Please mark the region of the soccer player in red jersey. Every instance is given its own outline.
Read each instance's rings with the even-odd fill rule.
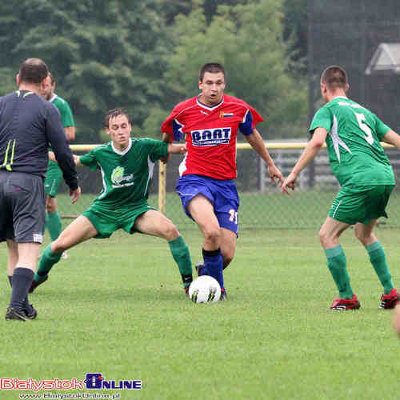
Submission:
[[[226,297],[222,270],[229,265],[234,256],[238,231],[238,217],[239,199],[234,180],[237,176],[236,159],[236,146],[238,130],[243,135],[254,150],[267,164],[271,181],[283,183],[283,176],[272,160],[255,125],[263,120],[257,111],[241,99],[223,94],[226,85],[224,67],[217,63],[209,63],[202,66],[199,78],[199,88],[202,92],[197,96],[179,103],[162,125],[163,140],[170,142],[184,138],[187,144],[187,153],[179,168],[180,175],[177,186],[177,191],[180,196],[185,213],[196,222],[203,234],[203,253],[204,263],[198,267],[199,275],[209,275],[218,280],[222,290],[222,298]]]

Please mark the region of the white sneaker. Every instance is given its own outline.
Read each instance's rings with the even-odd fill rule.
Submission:
[[[64,260],[68,259],[68,255],[67,251],[64,251],[61,256],[62,259]]]

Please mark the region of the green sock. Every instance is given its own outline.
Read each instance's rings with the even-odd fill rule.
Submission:
[[[184,287],[187,287],[192,281],[192,264],[189,249],[182,236],[178,236],[180,237],[168,242],[172,255],[178,266],[179,270],[181,274]]]
[[[59,261],[61,257],[61,253],[59,254],[52,252],[51,247],[51,245],[48,245],[44,251],[40,259],[37,271],[36,272],[34,277],[34,281],[38,283],[43,281],[47,276],[49,272],[53,266],[55,264]]]
[[[62,230],[62,226],[61,219],[60,215],[58,211],[53,212],[55,213],[46,213],[46,227],[48,230],[52,241],[56,240],[60,234]]]
[[[378,241],[377,241],[367,246],[366,247],[366,251],[367,249],[370,259],[370,261],[373,266],[378,277],[384,288],[384,293],[388,295],[394,287],[391,275],[389,271],[384,250],[382,244]]]
[[[350,283],[350,278],[347,271],[346,266],[346,258],[341,245],[340,245],[333,248],[325,249],[325,254],[327,258],[327,264],[329,269],[338,289],[339,293],[339,297],[342,299],[352,299],[353,293]]]

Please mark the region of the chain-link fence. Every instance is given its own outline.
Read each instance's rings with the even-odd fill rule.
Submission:
[[[264,164],[252,150],[239,150],[237,155],[238,167],[238,177],[236,182],[241,202],[239,213],[240,227],[245,228],[318,228],[326,217],[339,186],[330,169],[326,151],[322,150],[313,163],[306,168],[299,177],[297,190],[289,196],[282,194],[276,186],[271,184]],[[93,172],[89,168],[83,167],[78,169],[83,193],[82,199],[75,205],[71,205],[66,194],[66,186],[61,187],[58,197],[59,208],[63,217],[73,217],[78,215],[88,207],[102,187],[100,172]],[[194,223],[183,214],[179,197],[175,192],[175,184],[178,177],[178,166],[182,158],[181,156],[172,156],[167,167],[167,173],[165,213],[177,226],[195,227]],[[302,149],[286,149],[284,150],[271,150],[272,156],[283,173],[287,175],[301,153]],[[391,197],[388,208],[389,220],[382,219],[381,223],[392,227],[400,225],[400,192],[395,191]],[[156,208],[158,204],[158,164],[154,172],[154,179],[151,191],[150,203]],[[400,176],[400,153],[395,150],[387,149],[386,151],[394,167],[396,176]]]

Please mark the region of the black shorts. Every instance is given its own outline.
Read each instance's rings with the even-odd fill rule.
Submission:
[[[45,193],[43,180],[41,177],[25,173],[0,171],[0,242],[9,239],[13,240],[19,243],[29,243],[31,242],[42,243],[45,224]]]

